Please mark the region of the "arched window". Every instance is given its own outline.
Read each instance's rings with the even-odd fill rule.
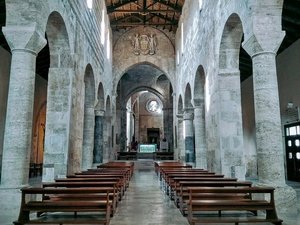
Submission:
[[[87,1],[87,6],[89,10],[92,10],[93,6],[93,0],[87,0],[86,3]]]

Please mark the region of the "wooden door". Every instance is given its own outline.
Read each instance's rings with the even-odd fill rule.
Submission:
[[[286,156],[287,172],[287,176],[288,180],[300,182],[300,122],[296,122],[298,123],[288,124],[290,125],[285,125],[285,136]]]

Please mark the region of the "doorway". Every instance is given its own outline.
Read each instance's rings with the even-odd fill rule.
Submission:
[[[286,154],[287,174],[287,179],[291,181],[299,181],[300,179],[300,122],[299,122],[287,125],[284,126],[285,130],[285,138]]]
[[[160,135],[160,129],[158,128],[147,128],[147,138],[148,144],[157,144],[157,146],[158,146]]]

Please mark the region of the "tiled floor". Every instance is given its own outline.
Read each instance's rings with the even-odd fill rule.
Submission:
[[[164,192],[160,186],[159,180],[154,171],[153,161],[143,160],[135,161],[135,171],[131,181],[130,186],[127,190],[121,202],[120,202],[116,213],[112,219],[110,225],[188,225],[187,218],[182,216],[181,214],[174,204]],[[300,214],[295,218],[287,218],[283,216],[280,216],[284,221],[283,225],[300,225]],[[0,225],[11,225],[11,222],[3,222],[8,220],[9,214],[7,218],[0,218]],[[288,184],[292,186],[300,193],[300,188],[296,185],[300,185],[298,183],[292,184]],[[38,178],[37,180],[31,180],[31,184],[35,184],[41,182]]]
[[[174,203],[170,201],[168,197],[164,194],[160,188],[160,184],[156,175],[153,170],[136,170],[125,196],[118,207],[117,212],[111,221],[110,225],[188,225],[187,219],[180,214],[179,210],[175,207]]]

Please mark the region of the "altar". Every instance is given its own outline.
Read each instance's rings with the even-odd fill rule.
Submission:
[[[157,144],[139,144],[138,149],[137,158],[140,159],[153,159],[153,155],[157,150]]]

